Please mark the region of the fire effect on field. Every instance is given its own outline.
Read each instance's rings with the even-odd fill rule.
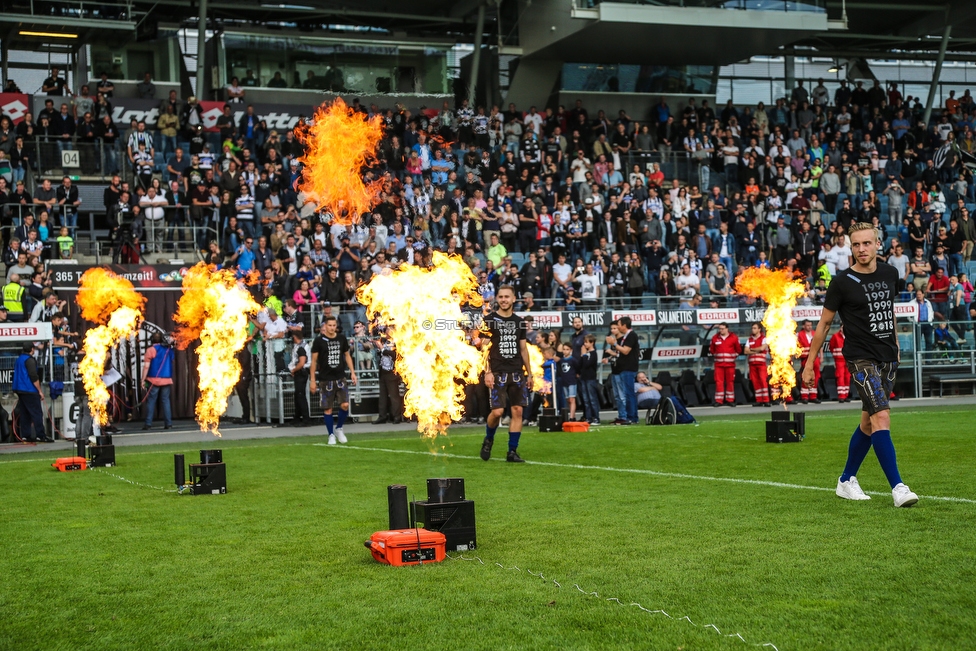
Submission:
[[[243,348],[248,335],[248,317],[261,309],[230,269],[217,270],[201,262],[190,269],[183,280],[183,295],[178,302],[174,321],[179,325],[174,335],[179,349],[185,349],[199,337],[200,343],[197,349],[200,396],[196,404],[196,416],[202,431],[211,431],[219,438],[219,419],[227,409],[227,400],[240,378],[241,367],[235,355]]]
[[[417,416],[419,432],[425,437],[434,438],[445,431],[451,422],[461,418],[466,384],[476,384],[485,366],[484,355],[467,341],[465,332],[458,324],[466,320],[461,310],[462,304],[480,305],[482,301],[475,276],[459,256],[451,256],[434,251],[431,268],[409,265],[373,276],[369,283],[358,288],[357,298],[366,308],[368,315],[387,327],[387,332],[395,344],[397,353],[396,368],[407,388],[404,400],[405,416]]]
[[[375,204],[382,189],[382,183],[378,181],[367,183],[363,181],[362,169],[375,162],[377,146],[382,138],[382,117],[377,115],[369,119],[347,106],[340,97],[330,104],[321,106],[315,111],[312,124],[299,127],[298,138],[307,147],[307,153],[300,161],[305,164],[299,183],[299,190],[321,209],[330,212],[339,223],[353,224]]]
[[[544,365],[545,359],[541,348],[533,344],[527,344],[531,368],[533,373],[531,390],[545,394],[551,393],[551,383],[545,380],[544,373]]]
[[[136,333],[143,315],[146,298],[135,291],[132,283],[103,268],[88,269],[82,276],[76,302],[80,309],[82,318],[98,325],[87,331],[84,340],[85,355],[79,364],[85,390],[89,400],[89,408],[94,421],[103,426],[108,424],[107,406],[110,396],[102,378],[105,362],[111,348],[124,339]]]
[[[759,268],[747,268],[738,275],[736,281],[736,292],[763,300],[767,305],[762,323],[766,331],[766,341],[768,345],[772,362],[770,366],[770,387],[778,389],[778,393],[774,392],[773,398],[778,399],[789,395],[796,383],[796,372],[793,367],[792,360],[800,351],[796,336],[796,324],[792,317],[792,310],[804,292],[804,284],[786,269],[774,270]]]

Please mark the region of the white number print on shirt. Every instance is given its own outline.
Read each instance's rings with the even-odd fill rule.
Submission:
[[[883,336],[890,334],[894,326],[893,303],[890,287],[885,282],[871,282],[862,284],[868,303],[868,315],[871,332]]]

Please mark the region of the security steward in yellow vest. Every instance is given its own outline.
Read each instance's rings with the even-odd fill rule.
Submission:
[[[8,320],[12,322],[23,322],[25,315],[23,301],[26,291],[24,287],[20,284],[20,276],[17,274],[11,274],[9,281],[3,288],[3,305],[6,309],[8,314]]]

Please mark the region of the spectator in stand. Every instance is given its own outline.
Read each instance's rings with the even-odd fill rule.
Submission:
[[[155,99],[156,88],[152,80],[152,76],[150,72],[145,72],[143,79],[143,81],[136,85],[136,90],[138,98],[143,99]]]

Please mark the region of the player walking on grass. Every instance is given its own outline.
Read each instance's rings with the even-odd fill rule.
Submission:
[[[919,497],[901,481],[890,433],[890,411],[889,402],[900,354],[895,328],[894,303],[899,275],[895,268],[876,259],[881,240],[878,231],[869,223],[855,223],[849,231],[855,264],[835,276],[827,290],[823,311],[810,348],[813,352],[822,348],[835,315],[839,312],[843,321],[846,338],[843,347],[843,354],[852,372],[852,380],[862,400],[861,421],[850,441],[847,464],[838,481],[836,494],[844,499],[859,500],[871,499],[861,489],[855,476],[859,468],[872,446],[891,487],[895,507],[906,507],[917,503]],[[807,388],[815,386],[815,355],[809,355],[803,369],[802,380]]]
[[[523,408],[529,406],[531,367],[525,334],[524,320],[514,313],[515,291],[510,285],[500,286],[496,294],[497,309],[485,319],[489,347],[488,361],[484,376],[489,395],[491,411],[487,419],[486,432],[480,455],[483,460],[489,461],[496,431],[507,404],[511,410],[511,418],[509,426],[509,445],[506,460],[510,462],[523,462],[517,451],[522,428]]]
[[[313,394],[321,390],[320,399],[324,414],[324,421],[329,432],[328,444],[347,443],[342,427],[348,414],[349,402],[349,394],[345,376],[345,367],[349,368],[351,375],[350,380],[355,386],[357,379],[347,339],[337,331],[337,319],[333,316],[326,316],[321,326],[321,334],[313,341],[310,366],[311,384],[310,389]],[[335,402],[339,402],[339,411],[337,420],[332,416]]]

